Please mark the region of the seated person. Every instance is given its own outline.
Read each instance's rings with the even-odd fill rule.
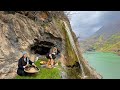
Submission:
[[[35,66],[35,67],[37,66],[33,63],[35,62],[32,62],[32,61],[28,59],[27,54],[26,52],[23,52],[23,56],[19,59],[18,64],[17,74],[21,76],[26,76],[27,74],[24,70],[24,68],[28,66],[29,64]]]
[[[56,46],[56,45],[52,48],[51,48],[49,53],[47,53],[46,57],[49,59],[47,65],[47,66],[51,65],[53,67],[55,63],[55,59],[57,54],[60,53],[60,52]]]

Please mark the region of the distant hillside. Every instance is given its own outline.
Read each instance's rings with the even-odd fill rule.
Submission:
[[[84,51],[88,50],[92,51],[90,50],[106,51],[111,51],[115,52],[120,53],[120,21],[116,21],[118,22],[113,22],[109,24],[105,25],[101,28],[93,35],[84,41],[83,41],[80,43],[81,47]]]

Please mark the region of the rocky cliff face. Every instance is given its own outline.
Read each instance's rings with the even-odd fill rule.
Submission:
[[[26,51],[28,52],[28,57],[32,60],[34,61],[36,57],[37,54],[44,55],[49,52],[50,48],[54,45],[57,45],[57,47],[61,52],[61,54],[59,58],[58,58],[61,62],[63,67],[65,67],[65,72],[67,76],[66,78],[80,78],[81,72],[81,68],[79,64],[77,57],[76,59],[76,54],[73,50],[71,45],[70,44],[70,40],[67,34],[64,22],[66,22],[71,31],[69,32],[72,32],[69,22],[69,21],[65,15],[64,12],[60,11],[1,11],[0,14],[0,78],[13,78],[16,74],[18,60],[22,55],[22,53],[21,52],[25,50]],[[83,60],[82,55],[81,55],[77,40],[75,40],[76,38],[75,34],[72,33],[72,37],[73,37],[75,41],[74,40],[77,50],[78,50],[77,53],[80,59],[81,63],[82,64],[86,74],[90,77],[88,78],[101,78],[101,76],[94,71],[86,62],[87,61]]]

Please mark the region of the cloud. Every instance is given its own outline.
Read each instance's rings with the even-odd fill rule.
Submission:
[[[86,38],[93,34],[98,30],[104,25],[108,24],[109,23],[116,22],[114,21],[120,20],[120,11],[71,11],[72,15],[71,13],[70,21],[73,31],[75,32],[77,36],[80,35],[81,35],[81,38]],[[75,13],[77,14],[74,14]]]

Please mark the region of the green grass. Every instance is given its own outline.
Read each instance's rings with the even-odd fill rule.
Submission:
[[[44,68],[40,67],[40,61],[39,59],[36,63],[35,61],[36,66],[41,70],[36,74],[31,76],[20,76],[18,75],[14,78],[17,79],[61,79],[60,72],[59,68],[58,70],[59,66],[55,67],[57,68],[47,69],[49,68]]]
[[[114,51],[119,50],[120,46],[120,33],[117,33],[115,34],[110,37],[105,41],[104,42],[103,37],[99,37],[97,42],[93,45],[93,49],[94,47],[97,51],[108,52],[116,52]]]

